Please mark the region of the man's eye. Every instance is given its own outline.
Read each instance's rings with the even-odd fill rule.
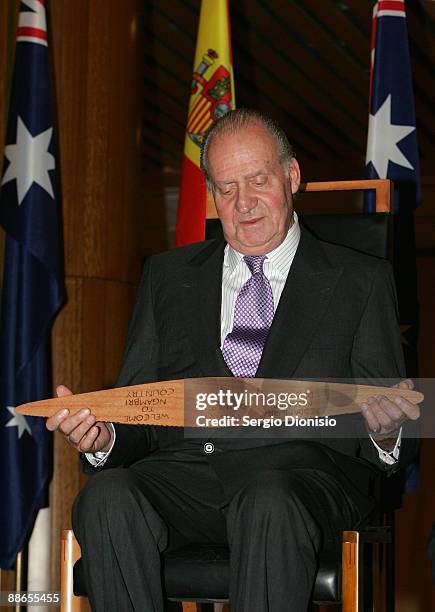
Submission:
[[[263,186],[267,183],[267,179],[265,178],[258,178],[253,182],[254,186],[258,186],[259,187]]]

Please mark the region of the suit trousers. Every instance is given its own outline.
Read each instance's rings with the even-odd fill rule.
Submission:
[[[126,468],[107,469],[93,475],[77,498],[73,510],[73,528],[82,549],[82,560],[88,594],[93,612],[162,612],[165,608],[161,571],[161,555],[163,551],[194,543],[226,543],[230,549],[230,583],[229,587],[231,612],[306,612],[316,574],[318,554],[324,549],[339,549],[342,529],[352,529],[358,523],[359,513],[349,494],[333,476],[313,468],[282,466],[278,469],[265,467],[250,478],[231,498],[227,497],[218,477],[205,456],[187,455],[185,460],[171,460],[170,453],[166,459],[153,460],[149,457]]]

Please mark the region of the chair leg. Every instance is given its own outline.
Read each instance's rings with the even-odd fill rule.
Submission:
[[[383,604],[386,600],[385,577],[385,572],[382,570],[386,560],[382,557],[385,552],[385,546],[378,544],[372,544],[372,566],[373,600],[373,608],[374,612],[378,612],[384,609]]]
[[[342,549],[342,612],[362,612],[370,601],[370,609],[374,612],[384,612],[389,609],[390,602],[388,596],[391,579],[389,575],[389,567],[391,551],[391,528],[385,527],[368,528],[362,531],[344,531]],[[371,552],[371,573],[367,574],[368,582],[364,584],[365,577],[363,571],[364,566],[363,557],[363,551]],[[366,595],[367,601],[363,600]]]
[[[83,597],[78,597],[74,595],[73,588],[73,568],[75,563],[80,557],[80,548],[72,530],[63,530],[61,537],[61,559],[60,563],[61,583],[61,603],[60,612],[91,612],[88,600]]]
[[[362,612],[361,600],[362,596],[362,572],[363,566],[361,562],[359,535],[357,531],[343,531],[342,558],[342,612]]]

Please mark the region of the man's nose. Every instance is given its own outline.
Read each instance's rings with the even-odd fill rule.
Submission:
[[[250,191],[248,186],[240,186],[238,189],[236,205],[237,210],[242,213],[246,213],[253,209],[256,205],[256,201],[253,195]]]

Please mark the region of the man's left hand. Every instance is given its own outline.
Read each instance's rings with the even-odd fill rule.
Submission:
[[[382,395],[378,395],[371,398],[365,403],[361,405],[361,410],[365,420],[369,432],[377,442],[386,439],[392,439],[396,438],[403,423],[408,419],[417,420],[420,416],[420,407],[411,403],[399,395],[394,401],[388,399]],[[407,379],[393,386],[404,389],[414,389],[413,380]]]

